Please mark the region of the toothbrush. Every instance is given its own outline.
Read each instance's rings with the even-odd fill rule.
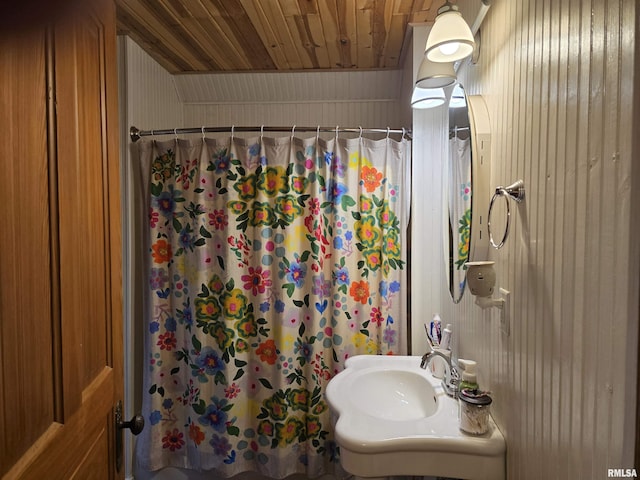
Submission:
[[[423,326],[425,326],[424,327],[428,342],[432,350],[435,348],[434,342],[431,336],[429,329],[425,323]]]

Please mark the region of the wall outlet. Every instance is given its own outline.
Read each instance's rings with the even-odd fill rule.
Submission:
[[[509,300],[510,296],[510,292],[502,288],[499,288],[500,297],[503,302],[503,306],[500,312],[500,328],[502,333],[508,337],[510,334],[510,302]]]

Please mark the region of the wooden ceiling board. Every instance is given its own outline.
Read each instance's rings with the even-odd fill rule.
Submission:
[[[172,74],[185,73],[354,69],[392,69],[399,68],[409,23],[433,22],[440,0],[117,0],[119,33],[129,35],[153,58]]]
[[[163,40],[148,22],[139,18],[130,8],[129,4],[126,9],[119,9],[118,13],[119,21],[126,22],[125,27],[121,22],[118,32],[120,34],[129,36],[146,52],[169,72],[186,71],[191,68],[191,65],[186,59],[163,47],[167,42]]]
[[[262,12],[265,16],[264,22],[274,25],[277,44],[282,46],[284,52],[288,63],[288,69],[303,69],[303,63],[295,46],[295,38],[291,34],[284,14],[282,11],[281,4],[276,0],[261,1]]]
[[[261,12],[260,0],[241,0],[242,5],[260,37],[262,42],[268,49],[269,54],[277,70],[286,70],[288,63],[285,51],[279,43],[276,34],[272,25],[267,22],[264,16]]]
[[[202,2],[209,7],[215,6],[220,15],[215,19],[223,28],[229,39],[240,47],[236,49],[251,67],[249,70],[270,70],[275,69],[275,65],[272,60],[267,48],[264,44],[258,32],[244,8],[240,0],[210,0],[207,2]],[[241,68],[234,68],[237,70],[244,70]]]

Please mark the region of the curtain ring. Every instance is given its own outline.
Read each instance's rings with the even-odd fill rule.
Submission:
[[[174,134],[176,141],[178,141],[177,128],[174,128]]]
[[[335,131],[336,138],[338,137],[339,127],[337,124]]]
[[[153,138],[154,134],[154,130],[152,128],[150,131],[150,134]]]
[[[406,139],[405,138],[406,131],[404,127],[402,127],[402,140]]]
[[[388,125],[387,130],[387,137],[386,137],[388,140],[390,133],[390,128]]]
[[[202,136],[202,140],[205,141],[205,128],[203,125],[201,128]]]
[[[260,131],[260,138],[262,141],[263,137],[264,129],[264,125],[262,125]]]
[[[293,125],[291,133],[291,139],[292,141],[294,137],[294,133],[295,131],[296,125]]]
[[[359,127],[359,131],[360,131],[359,135],[360,139],[362,139],[363,131],[363,129],[360,125]]]
[[[231,140],[235,139],[234,138],[234,135],[235,125],[232,125],[231,130]]]

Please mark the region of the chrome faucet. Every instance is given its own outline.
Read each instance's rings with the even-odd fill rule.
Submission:
[[[459,389],[460,377],[457,368],[450,358],[446,356],[438,350],[433,350],[423,355],[420,365],[421,369],[426,369],[430,363],[436,356],[442,358],[445,362],[445,374],[442,383],[443,388],[446,394],[453,398],[457,398]]]

